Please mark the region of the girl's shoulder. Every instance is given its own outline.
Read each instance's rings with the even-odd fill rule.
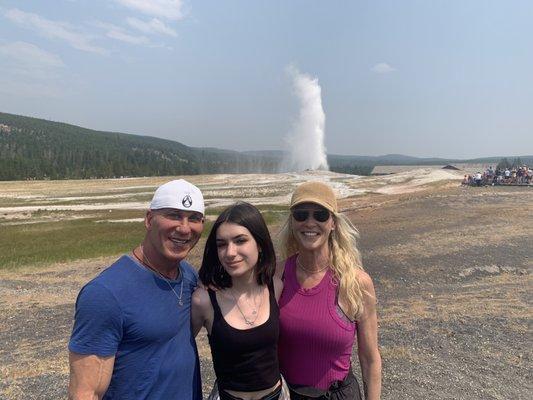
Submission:
[[[196,288],[192,295],[192,307],[197,310],[202,311],[207,311],[213,308],[212,307],[210,297],[207,289],[201,286]]]

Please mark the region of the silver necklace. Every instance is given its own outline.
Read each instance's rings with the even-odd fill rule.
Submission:
[[[323,267],[318,270],[311,270],[305,267],[301,264],[301,263],[299,255],[296,260],[297,266],[301,269],[309,274],[315,274],[321,272],[325,270],[330,266],[328,265],[327,265]]]
[[[235,302],[238,309],[243,319],[247,325],[252,326],[254,325],[258,317],[258,312],[262,306],[263,296],[261,291],[259,306],[257,306],[255,300],[256,296],[254,296],[254,301],[253,299],[254,306],[255,308],[252,307],[252,315],[254,315],[254,319],[247,318],[239,305],[239,303],[233,292],[231,288],[229,289],[228,289]],[[262,290],[261,286],[259,290]]]
[[[179,297],[174,288],[171,284],[169,279],[162,275],[159,271],[152,267],[151,262],[148,258],[144,252],[143,246],[140,244],[141,255],[142,253],[142,259],[138,257],[133,250],[133,255],[140,261],[142,265],[146,267],[151,271],[155,273],[165,281],[178,300],[178,305],[183,307],[182,295],[183,297],[183,284],[184,278],[181,279],[180,292]],[[179,263],[178,265],[178,271],[181,275],[181,271],[179,268]]]

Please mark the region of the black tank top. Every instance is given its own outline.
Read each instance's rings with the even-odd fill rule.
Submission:
[[[210,298],[214,311],[214,318],[209,341],[211,349],[213,364],[219,388],[229,390],[248,392],[268,389],[276,385],[280,378],[278,358],[279,312],[272,285],[268,285],[270,309],[268,320],[260,325],[244,330],[234,328],[227,323],[223,317],[214,291],[208,290]]]

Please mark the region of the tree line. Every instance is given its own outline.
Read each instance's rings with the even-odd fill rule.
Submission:
[[[252,156],[230,151],[219,151],[215,149],[199,149],[186,146],[178,142],[151,137],[108,132],[95,131],[67,124],[8,114],[0,113],[0,180],[35,179],[72,179],[105,178],[132,176],[149,176],[182,175],[215,173],[276,172],[279,161],[273,158]]]
[[[511,161],[510,161],[506,158],[502,158],[498,163],[496,167],[496,169],[504,170],[507,169],[515,169],[519,167],[521,167],[525,164],[519,156]]]

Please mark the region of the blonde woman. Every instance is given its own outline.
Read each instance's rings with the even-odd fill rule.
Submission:
[[[377,333],[376,298],[371,278],[363,269],[356,243],[358,232],[348,219],[338,212],[335,194],[328,185],[318,182],[307,182],[299,186],[292,195],[289,218],[281,234],[282,251],[286,260],[278,266],[278,274],[283,278],[284,288],[279,302],[280,312],[280,327],[279,352],[280,370],[290,387],[292,399],[361,399],[359,385],[351,369],[351,352],[356,338],[358,343],[358,355],[363,377],[365,400],[380,400],[381,384],[381,359],[378,348]]]

